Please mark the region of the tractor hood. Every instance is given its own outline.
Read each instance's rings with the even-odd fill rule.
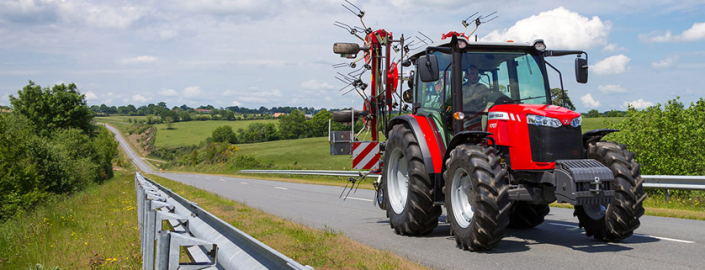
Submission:
[[[559,106],[551,105],[529,104],[506,104],[504,105],[496,105],[491,108],[489,112],[505,112],[524,119],[525,119],[528,114],[555,118],[565,125],[569,125],[573,119],[581,116],[581,114]]]

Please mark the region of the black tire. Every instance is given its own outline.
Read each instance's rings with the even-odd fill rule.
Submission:
[[[508,192],[509,188],[505,179],[505,172],[500,165],[500,158],[495,155],[494,149],[476,145],[465,144],[458,146],[450,152],[450,157],[446,162],[446,169],[444,173],[445,185],[445,204],[447,212],[447,216],[458,247],[467,250],[488,250],[498,246],[500,241],[505,235],[505,229],[509,222],[509,214],[511,207]]]
[[[532,204],[528,202],[522,201],[514,201],[512,205],[509,217],[510,221],[508,227],[508,228],[519,229],[528,229],[536,227],[544,222],[544,218],[550,211],[550,207],[546,204]]]
[[[613,201],[607,206],[575,206],[574,216],[578,216],[580,228],[584,228],[587,236],[600,240],[617,241],[631,236],[634,230],[640,226],[639,218],[644,214],[643,201],[647,196],[643,191],[643,180],[640,174],[640,165],[634,161],[634,154],[626,150],[626,146],[611,142],[597,142],[589,144],[587,151],[587,158],[597,160],[612,170],[615,178],[612,188],[616,192]],[[593,209],[601,209],[599,212]]]
[[[442,214],[441,206],[434,206],[432,190],[433,183],[426,169],[418,142],[411,130],[406,125],[400,124],[393,127],[388,136],[384,157],[383,180],[384,202],[391,226],[398,235],[423,235],[431,232],[438,226],[438,217]]]

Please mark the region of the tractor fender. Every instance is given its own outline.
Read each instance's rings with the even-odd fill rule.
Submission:
[[[445,150],[445,148],[441,139],[437,133],[435,126],[431,125],[428,120],[427,117],[415,115],[401,115],[395,117],[390,120],[385,133],[388,134],[392,127],[398,124],[406,124],[411,130],[418,142],[423,158],[427,173],[440,173],[443,164],[442,155]]]
[[[588,145],[591,143],[599,141],[605,136],[611,133],[615,132],[619,132],[619,130],[613,129],[598,129],[594,130],[591,130],[584,133],[583,132],[582,138],[584,149],[587,149]]]
[[[458,133],[453,137],[448,145],[447,149],[450,149],[444,154],[443,160],[449,159],[450,154],[450,150],[455,148],[458,145],[468,143],[478,143],[482,142],[486,138],[492,135],[492,133],[483,131],[463,131]],[[443,166],[445,167],[445,163]]]

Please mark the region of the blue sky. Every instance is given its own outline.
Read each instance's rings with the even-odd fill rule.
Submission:
[[[280,106],[327,108],[349,107],[351,103],[361,104],[359,97],[353,93],[343,96],[337,91],[344,86],[334,78],[337,70],[331,66],[344,61],[332,53],[332,44],[336,42],[355,42],[354,38],[333,24],[335,20],[357,25],[357,18],[341,6],[345,1],[305,0],[244,0],[232,1],[210,0],[135,1],[51,0],[1,0],[0,8],[0,105],[9,105],[8,95],[14,94],[31,80],[43,86],[74,82],[85,95],[90,105],[141,105],[163,101],[170,107],[183,105],[196,106],[210,104],[217,107],[240,106],[252,108]],[[472,13],[488,14],[497,10],[498,18],[481,26],[476,33],[480,40],[529,42],[535,38],[543,38],[549,49],[581,49],[588,52],[590,63],[590,81],[584,85],[574,83],[572,57],[550,60],[563,71],[565,86],[578,111],[624,109],[630,104],[640,109],[679,97],[687,104],[704,96],[705,75],[705,1],[459,1],[396,0],[382,1],[357,0],[352,2],[366,11],[365,22],[369,28],[390,30],[396,36],[414,37],[420,31],[437,41],[444,32],[464,30],[460,22]],[[558,88],[559,82],[554,78],[551,85]]]

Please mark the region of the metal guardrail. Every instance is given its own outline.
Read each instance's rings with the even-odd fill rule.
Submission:
[[[168,189],[146,178],[137,171],[135,177],[135,183],[139,224],[143,259],[142,270],[165,269],[290,269],[313,270],[311,266],[304,266],[269,247],[213,215]],[[181,247],[186,247],[188,254],[195,263],[179,263],[179,258]],[[163,221],[168,221],[174,230],[163,230]]]
[[[645,181],[643,185],[644,188],[683,190],[705,190],[705,176],[685,176],[663,175],[642,175],[642,177]],[[242,170],[238,173],[247,174],[275,174],[298,175],[313,175],[328,176],[351,177],[355,177],[368,172],[364,171],[337,171],[315,170]],[[366,177],[381,177],[378,175],[370,175]]]

